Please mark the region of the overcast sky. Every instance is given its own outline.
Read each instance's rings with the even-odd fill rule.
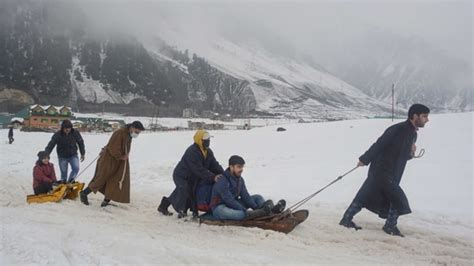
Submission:
[[[315,54],[319,43],[343,40],[349,46],[352,39],[360,38],[367,29],[377,29],[408,37],[414,37],[427,42],[433,49],[440,49],[452,56],[472,62],[472,19],[473,7],[471,1],[304,1],[223,1],[122,1],[103,0],[82,2],[81,3],[92,21],[98,29],[121,30],[138,34],[155,34],[162,27],[171,27],[186,33],[189,38],[202,39],[225,35],[238,39],[257,39],[282,49],[287,49],[309,54]]]

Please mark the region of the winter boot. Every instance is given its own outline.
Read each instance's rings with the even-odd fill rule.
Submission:
[[[251,210],[246,212],[246,215],[245,220],[252,220],[257,218],[266,216],[270,214],[270,211],[267,209],[266,209],[260,208],[262,209]]]
[[[347,228],[352,228],[356,230],[359,230],[363,228],[359,226],[352,221],[353,217],[359,212],[360,212],[362,208],[361,205],[355,202],[352,202],[351,204],[345,212],[339,224]]]
[[[88,205],[89,205],[88,198],[87,194],[83,191],[81,191],[80,194],[80,200],[83,204]]]
[[[104,199],[101,204],[100,206],[102,207],[106,207],[107,206],[110,204],[110,200],[108,199]]]
[[[245,220],[250,220],[265,216],[267,216],[271,214],[271,208],[273,207],[273,203],[271,200],[266,202],[265,203],[262,208],[254,210],[246,211],[246,215]],[[270,203],[271,201],[271,205]]]
[[[170,203],[167,197],[162,197],[161,203],[160,204],[157,209],[158,211],[159,212],[166,216],[170,216],[174,214],[168,211],[168,207],[170,206]]]
[[[266,200],[263,204],[261,208],[262,209],[269,209],[271,210],[274,206],[274,204],[272,200]]]
[[[187,217],[187,211],[178,211],[178,217],[177,218],[179,219]]]
[[[404,237],[404,236],[399,230],[396,225],[391,226],[386,224],[382,229],[383,229],[383,231],[390,235]]]
[[[357,230],[361,230],[363,228],[361,227],[356,224],[350,219],[348,219],[344,217],[340,222],[339,225],[341,225],[347,228],[352,228],[356,230],[357,232]]]
[[[404,237],[404,236],[399,230],[396,225],[397,225],[398,218],[399,216],[397,210],[391,207],[389,210],[386,222],[383,228],[382,228],[384,232],[388,233],[386,234],[397,236]]]
[[[286,206],[286,201],[282,199],[278,201],[276,205],[274,205],[274,206],[271,210],[271,212],[277,214],[281,213],[285,210]]]

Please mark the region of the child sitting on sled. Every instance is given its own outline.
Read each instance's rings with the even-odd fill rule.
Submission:
[[[33,169],[33,187],[35,195],[43,194],[47,193],[53,189],[53,186],[57,181],[53,164],[49,162],[49,154],[43,150],[38,153],[38,159]]]

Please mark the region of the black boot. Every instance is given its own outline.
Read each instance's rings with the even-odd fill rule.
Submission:
[[[104,199],[101,204],[100,206],[102,207],[106,207],[107,206],[110,204],[110,200],[108,199]]]
[[[390,235],[403,237],[405,236],[401,233],[396,225],[391,226],[389,225],[384,225],[383,230],[385,232]]]
[[[271,209],[271,212],[276,214],[281,213],[285,210],[286,206],[286,201],[282,199],[280,200],[279,200],[275,206]]]
[[[345,212],[339,224],[347,228],[355,228],[353,229],[358,230],[362,229],[363,228],[355,224],[352,220],[355,215],[359,212],[360,212],[362,208],[360,204],[356,202],[352,202],[351,204]]]
[[[251,210],[246,212],[246,215],[245,220],[250,220],[255,219],[257,218],[266,216],[270,214],[270,210],[268,209],[260,208],[262,209]]]
[[[356,230],[357,232],[357,230],[361,230],[363,228],[354,223],[351,219],[343,218],[342,219],[339,224],[340,225],[341,225],[347,228],[352,228]]]
[[[178,211],[178,217],[177,218],[179,219],[187,217],[187,211]]]
[[[271,210],[274,206],[274,204],[272,200],[266,200],[263,204],[261,208],[262,209],[269,209]]]
[[[390,207],[387,218],[386,222],[383,228],[382,228],[384,232],[388,233],[386,234],[403,237],[405,236],[400,232],[398,228],[397,229],[398,214],[397,210],[391,207]]]
[[[245,220],[250,220],[255,219],[261,217],[267,216],[271,214],[271,208],[273,207],[273,203],[270,199],[269,201],[266,201],[262,208],[254,210],[246,211],[246,215]]]
[[[168,211],[168,207],[170,206],[170,203],[167,197],[162,197],[161,203],[160,204],[157,209],[158,211],[159,212],[166,216],[170,216],[174,214]]]
[[[83,204],[88,205],[89,205],[88,198],[87,194],[83,191],[81,191],[80,194],[80,200]]]

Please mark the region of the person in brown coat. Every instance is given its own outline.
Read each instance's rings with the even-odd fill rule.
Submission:
[[[130,173],[129,156],[132,139],[137,137],[145,129],[140,121],[135,121],[129,124],[113,133],[108,143],[103,149],[98,160],[94,176],[86,189],[80,193],[81,202],[86,205],[89,205],[88,196],[91,192],[97,193],[97,191],[101,192],[105,197],[101,205],[103,207],[109,205],[110,201],[114,201],[122,203],[130,203]]]

